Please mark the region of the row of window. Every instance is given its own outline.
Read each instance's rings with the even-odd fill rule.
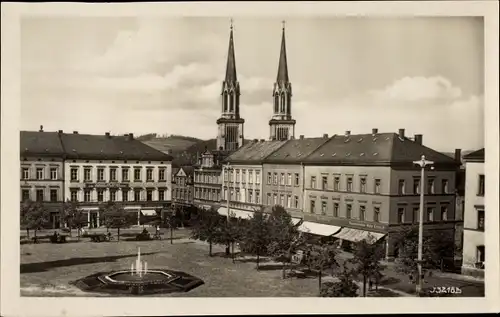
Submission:
[[[35,176],[34,179],[41,180],[43,180],[47,179],[45,174],[46,169],[43,167],[37,167],[35,172]],[[21,170],[21,179],[26,180],[33,179],[31,176],[31,169],[28,167],[22,167]],[[51,167],[49,171],[49,177],[48,179],[53,180],[57,180],[58,178],[58,168],[56,167]]]
[[[421,190],[421,181],[420,177],[414,177],[413,182],[412,190],[413,191],[409,192],[406,187],[406,181],[402,179],[398,181],[398,194],[401,195],[412,193],[415,194],[420,194]],[[435,179],[431,177],[427,178],[426,194],[436,194],[435,185]],[[446,179],[441,179],[441,193],[446,194],[450,193],[449,190],[449,181]]]
[[[267,174],[267,184],[270,185],[275,185],[292,186],[292,173],[287,173],[285,179],[285,173],[280,173],[279,176],[279,180],[278,177],[278,173],[276,172],[273,173],[269,172]],[[295,186],[299,186],[300,182],[300,180],[299,173],[294,173],[293,180],[293,185]]]
[[[242,202],[243,201],[247,203],[257,204],[261,204],[260,191],[261,190],[247,189],[248,190],[242,189],[240,190],[239,188],[233,189],[231,188],[229,192],[230,194],[230,201]],[[223,197],[227,200],[227,189],[224,189],[224,193]],[[245,193],[244,197],[246,198],[242,201],[241,195],[243,191]]]
[[[129,192],[133,192],[133,201],[154,201],[153,197],[154,189],[148,189],[145,191],[143,189],[137,189],[131,190],[127,189],[123,189],[119,191],[115,189],[109,189],[109,201],[119,201],[118,197],[121,198],[120,201],[129,201]],[[88,189],[84,189],[83,194],[83,202],[93,202],[92,194],[92,190]],[[105,189],[97,189],[97,202],[105,202]],[[166,197],[166,189],[158,189],[158,201],[164,201]],[[78,190],[71,190],[70,193],[71,201],[79,201],[78,196]],[[121,197],[117,196],[120,191],[121,193]],[[144,197],[144,191],[146,196]]]
[[[278,199],[278,194],[274,194],[268,193],[267,196],[267,205],[280,205],[284,207],[291,208],[299,209],[299,198],[297,195],[293,195],[293,199],[292,200],[292,195],[288,194],[287,195],[281,194],[280,193],[279,200]]]
[[[214,201],[220,202],[221,200],[221,190],[219,189],[205,188],[195,188],[194,195],[195,199],[200,199]]]
[[[174,179],[175,183],[179,186],[186,186],[188,184],[188,180],[190,180],[186,177],[175,177]]]
[[[200,183],[219,184],[220,184],[220,175],[209,173],[211,174],[205,173],[195,173],[195,182]]]
[[[190,198],[190,193],[191,195],[190,189],[188,189],[174,188],[173,191],[173,198],[176,199],[180,199],[189,200]]]
[[[228,172],[229,174],[229,181],[237,183],[241,182],[241,183],[260,184],[261,181],[260,172],[259,170],[245,169],[233,169],[235,170],[230,170],[225,172],[224,175],[224,181],[227,182],[228,180]]]
[[[92,167],[84,167],[83,172],[84,181],[88,182],[93,181],[92,176]],[[129,167],[121,167],[121,181],[125,182],[130,181]],[[108,181],[118,181],[117,175],[118,171],[118,168],[111,167],[109,168]],[[142,181],[142,168],[133,168],[133,181]],[[71,167],[70,176],[72,181],[79,181],[79,167]],[[154,181],[154,167],[146,167],[146,181]],[[97,167],[97,181],[105,181],[105,168]],[[166,168],[160,168],[158,171],[158,181],[165,181]]]
[[[32,199],[31,194],[31,190],[29,189],[23,189],[21,195],[21,199],[22,201],[33,200],[40,202],[46,201],[45,196],[45,190],[43,189],[36,189],[35,194],[35,199]],[[55,202],[59,201],[59,190],[57,189],[50,189],[49,201],[51,202]]]

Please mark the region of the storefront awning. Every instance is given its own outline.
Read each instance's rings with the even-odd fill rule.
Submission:
[[[323,224],[311,222],[304,221],[299,227],[299,230],[306,233],[309,233],[317,235],[326,236],[330,236],[341,230],[341,227]]]
[[[234,208],[230,208],[230,216],[232,217],[245,219],[249,219],[253,217],[253,212],[239,209]],[[221,207],[218,209],[218,213],[223,216],[228,216],[228,212],[226,207]]]
[[[303,219],[299,218],[292,218],[291,220],[293,225],[296,225]]]
[[[333,237],[337,238],[350,241],[353,242],[358,242],[363,240],[367,240],[370,243],[374,243],[380,239],[385,236],[385,234],[355,229],[351,228],[343,227],[340,232],[336,233]]]
[[[145,216],[155,216],[157,215],[155,210],[141,210],[141,213]]]

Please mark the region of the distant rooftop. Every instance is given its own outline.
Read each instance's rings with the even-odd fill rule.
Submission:
[[[236,163],[243,163],[247,164],[256,163],[260,163],[269,155],[286,143],[288,141],[275,141],[255,140],[248,143],[237,150],[224,160],[225,162]]]
[[[476,151],[470,153],[464,156],[464,160],[469,161],[483,161],[484,163],[485,157],[485,148],[483,148]]]

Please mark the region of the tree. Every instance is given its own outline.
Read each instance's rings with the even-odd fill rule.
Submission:
[[[66,225],[70,230],[70,237],[72,233],[72,229],[77,229],[78,241],[80,238],[80,232],[82,228],[88,225],[88,221],[87,214],[83,212],[83,210],[79,208],[78,202],[67,200],[63,205],[62,210],[61,208],[60,215],[61,219]]]
[[[42,203],[30,201],[29,200],[22,203],[20,211],[21,228],[26,229],[28,237],[29,239],[29,230],[34,230],[34,236],[36,237],[37,231],[41,229],[49,222],[50,214],[49,212]]]
[[[268,246],[270,242],[270,232],[268,220],[266,215],[262,209],[254,212],[252,218],[250,218],[244,231],[242,239],[242,244],[246,251],[257,256],[256,267],[257,271],[259,268],[259,260],[261,255],[266,255],[268,250]]]
[[[322,245],[310,245],[308,249],[307,256],[307,261],[310,269],[316,270],[318,273],[318,280],[320,292],[322,285],[322,273],[326,270],[331,268],[332,276],[335,269],[339,267],[339,265],[336,259],[337,251],[334,245],[330,243]]]
[[[197,221],[194,226],[191,232],[191,237],[198,240],[205,241],[209,243],[209,256],[212,256],[212,249],[213,243],[217,241],[218,236],[220,232],[219,228],[222,217],[220,216],[215,208],[211,208],[210,210],[204,211],[199,214]]]
[[[234,256],[235,258],[234,249],[234,244],[239,241],[242,237],[241,228],[242,230],[241,219],[233,217],[229,217],[224,220],[220,221],[219,226],[219,233],[217,236],[217,242],[228,247],[231,246],[231,256],[234,264]]]
[[[334,282],[328,282],[323,284],[321,288],[320,295],[322,297],[356,297],[358,296],[357,292],[359,288],[354,281],[354,277],[355,273],[347,267],[345,262],[343,268],[337,275],[338,281]]]
[[[164,218],[163,222],[166,228],[168,228],[170,232],[170,241],[172,245],[173,243],[173,233],[175,228],[176,230],[177,226],[177,211],[176,207],[172,206],[170,212],[164,213]]]
[[[100,207],[101,213],[101,218],[103,222],[107,228],[117,228],[117,239],[119,242],[120,236],[120,229],[129,227],[133,223],[135,219],[135,215],[130,213],[126,211],[120,203],[109,201]]]
[[[359,241],[357,244],[354,251],[354,257],[349,261],[354,264],[354,273],[362,276],[363,280],[363,296],[366,297],[366,285],[368,279],[376,279],[379,275],[383,269],[383,268],[380,262],[383,256],[383,249],[377,244],[371,242],[375,241],[370,237],[367,239]]]
[[[291,217],[282,206],[273,206],[271,214],[268,221],[269,222],[270,238],[271,240],[268,246],[268,252],[278,260],[283,263],[282,277],[286,278],[286,265],[291,262],[291,255],[298,250],[298,248],[304,245],[306,240],[304,235],[300,233],[296,225],[293,224]]]

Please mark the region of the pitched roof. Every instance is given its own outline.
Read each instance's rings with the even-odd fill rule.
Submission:
[[[469,161],[483,161],[484,163],[485,155],[485,148],[483,148],[476,151],[470,153],[464,156],[464,160]]]
[[[303,139],[295,139],[286,141],[286,143],[277,150],[270,155],[265,158],[264,163],[297,163],[301,162],[309,155],[319,147],[325,143],[330,139],[328,138],[305,138]]]
[[[281,48],[280,53],[278,70],[277,79],[277,83],[283,82],[284,83],[288,83],[289,81],[288,73],[287,60],[286,52],[285,33],[285,29],[283,26],[282,35]]]
[[[194,171],[194,167],[192,166],[182,166],[181,168],[185,173],[187,176],[191,176],[192,175]]]
[[[81,134],[71,134],[61,133],[60,137],[67,156],[68,158],[79,159],[85,158],[88,159],[106,159],[129,160],[171,161],[172,157],[145,144],[138,140],[124,136],[95,135]]]
[[[237,82],[236,64],[235,59],[234,45],[233,34],[233,28],[231,24],[231,26],[229,44],[227,60],[226,71],[225,81],[228,82]]]
[[[253,141],[243,146],[235,152],[225,159],[225,162],[238,163],[254,163],[261,162],[269,155],[286,143],[288,141]]]
[[[425,155],[426,159],[434,162],[435,165],[447,164],[452,165],[457,165],[454,159],[434,150],[413,141],[405,137],[401,139],[397,133],[379,133],[374,135],[370,134],[362,134],[345,136],[343,135],[335,135],[327,142],[321,146],[304,160],[305,163],[326,163],[346,165],[382,164],[409,163],[421,159],[421,155]]]
[[[173,167],[172,170],[172,175],[175,176],[178,172],[178,171],[181,169],[177,167]]]
[[[62,145],[61,141],[57,132],[49,132],[27,131],[20,131],[20,154],[25,156],[31,154],[35,155],[50,156],[64,156],[64,149]]]

